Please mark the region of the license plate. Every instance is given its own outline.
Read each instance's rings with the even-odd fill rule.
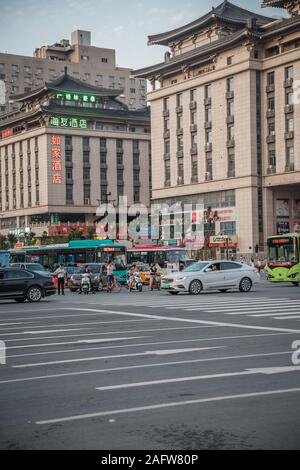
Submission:
[[[162,284],[161,287],[163,289],[170,289],[170,285],[168,284]]]

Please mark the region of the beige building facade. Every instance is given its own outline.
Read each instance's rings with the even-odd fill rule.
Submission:
[[[48,81],[55,80],[64,73],[64,67],[68,66],[69,75],[90,85],[114,89],[123,90],[120,99],[131,109],[139,109],[146,106],[146,79],[135,79],[132,75],[132,69],[119,67],[116,63],[116,50],[96,47],[91,44],[91,32],[78,30],[72,33],[71,40],[63,40],[50,46],[43,46],[35,50],[33,57],[10,54],[0,53],[0,114],[16,110],[18,104],[10,102],[9,96],[13,94],[26,93],[38,88]]]
[[[276,20],[242,9],[226,1],[210,12],[197,20],[176,30],[149,37],[149,44],[162,44],[170,48],[163,63],[135,72],[135,76],[150,79],[153,89],[148,95],[151,107],[153,201],[161,203],[181,201],[202,204],[219,212],[219,219],[214,226],[214,234],[234,236],[236,241],[230,252],[248,257],[257,252],[265,252],[267,236],[300,230],[300,16],[293,10],[294,17],[284,20]],[[217,253],[225,255],[225,248],[221,244]]]
[[[0,120],[0,230],[5,236],[9,232],[16,232],[30,229],[39,237],[45,230],[50,236],[65,227],[80,226],[84,227],[93,226],[95,222],[97,209],[100,203],[117,202],[120,196],[127,196],[129,205],[136,203],[142,203],[148,207],[150,202],[150,118],[148,108],[132,111],[118,99],[119,91],[91,86],[74,79],[66,74],[54,82],[48,82],[38,90],[32,93],[15,96],[14,100],[21,104],[21,111],[4,115]]]

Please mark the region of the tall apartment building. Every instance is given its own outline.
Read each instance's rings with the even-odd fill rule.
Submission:
[[[148,78],[152,84],[152,91],[147,95],[151,104],[152,160],[153,202],[158,203],[185,203],[202,204],[217,211],[220,219],[215,225],[215,233],[233,236],[232,251],[249,256],[254,252],[257,245],[264,252],[267,236],[279,233],[292,232],[300,228],[300,28],[299,1],[263,1],[264,6],[279,6],[288,8],[291,15],[288,19],[277,19],[266,17],[238,7],[226,1],[202,17],[177,29],[149,37],[149,44],[159,44],[170,47],[163,62],[135,72],[137,78]],[[217,245],[219,255],[226,253],[223,242]]]
[[[129,205],[140,202],[149,207],[150,199],[150,123],[149,109],[131,110],[119,100],[120,91],[92,86],[78,80],[68,75],[66,70],[64,75],[52,82],[48,82],[36,90],[11,97],[14,101],[21,104],[21,110],[0,116],[0,231],[5,234],[11,231],[30,229],[39,236],[46,230],[50,236],[59,230],[66,230],[73,225],[92,226],[97,219],[96,215],[99,204],[118,200],[120,196],[127,196]]]
[[[128,68],[121,68],[116,65],[116,50],[97,47],[91,45],[91,32],[77,30],[71,34],[71,42],[64,40],[49,46],[43,46],[36,49],[32,57],[0,53],[0,114],[18,109],[16,103],[10,103],[9,97],[11,94],[28,93],[39,87],[47,81],[54,80],[64,73],[64,68],[67,64],[70,75],[91,85],[113,89],[124,90],[120,98],[131,109],[138,109],[146,106],[146,79],[135,79],[132,75],[132,70]]]

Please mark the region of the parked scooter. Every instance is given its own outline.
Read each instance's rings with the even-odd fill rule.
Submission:
[[[127,288],[128,292],[134,291],[142,292],[143,288],[143,284],[139,273],[135,273],[133,276],[129,277],[128,281],[127,282]]]

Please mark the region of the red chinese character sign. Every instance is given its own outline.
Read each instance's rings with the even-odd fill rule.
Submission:
[[[51,138],[51,159],[52,179],[52,183],[55,185],[61,185],[62,183],[62,162],[61,141],[61,137],[59,136],[53,135]]]

